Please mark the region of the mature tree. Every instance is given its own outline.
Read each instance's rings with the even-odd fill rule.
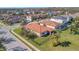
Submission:
[[[74,23],[73,21],[70,27],[70,31],[72,34],[75,33],[73,34],[77,33],[77,32],[79,28],[79,17],[77,17],[74,19]]]
[[[33,33],[29,32],[31,33],[28,33],[28,39],[35,40],[33,39],[37,38],[37,35]]]
[[[76,28],[79,28],[79,17],[76,17],[75,20],[75,24]]]
[[[30,31],[23,28],[21,28],[22,32],[21,30],[21,35],[28,36],[28,35],[30,32]]]
[[[56,46],[60,44],[59,37],[60,39],[60,32],[61,31],[57,30],[55,31],[54,31],[50,38],[54,40],[52,40],[53,42],[53,46]]]
[[[70,27],[70,32],[71,34],[75,34],[77,30],[76,26],[74,25],[76,24],[72,24]]]

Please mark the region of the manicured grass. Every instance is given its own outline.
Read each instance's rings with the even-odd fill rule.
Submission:
[[[28,41],[41,50],[48,51],[46,50],[51,51],[72,51],[73,50],[78,51],[79,49],[79,34],[73,35],[75,34],[70,34],[70,33],[69,29],[68,29],[64,31],[62,31],[61,35],[61,39],[60,37],[59,40],[61,42],[69,41],[71,44],[70,43],[69,48],[68,46],[66,47],[61,46],[53,47],[53,39],[49,39],[51,38],[49,36],[45,37],[37,38],[33,41],[29,39],[26,39],[27,37],[24,37],[26,36],[19,34],[23,31],[19,28],[14,30],[17,34],[18,34],[23,37],[27,40]]]
[[[20,34],[22,31],[22,29],[20,28],[18,28],[14,30],[16,33]]]
[[[47,40],[48,40],[49,37],[39,37],[41,38],[37,38],[34,40],[38,43],[41,43]]]

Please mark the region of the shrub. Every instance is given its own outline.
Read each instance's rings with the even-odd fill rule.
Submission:
[[[28,33],[28,38],[33,40],[38,37],[37,36],[37,35],[33,33]]]

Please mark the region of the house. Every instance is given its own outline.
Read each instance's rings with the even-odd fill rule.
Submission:
[[[27,22],[31,22],[32,21],[32,17],[31,16],[27,16],[26,18]]]
[[[9,16],[8,22],[12,23],[10,24],[18,23],[20,20],[20,16],[15,16],[17,15],[13,16]]]
[[[60,23],[65,23],[71,20],[73,18],[70,16],[57,16],[52,18],[49,20],[54,21]]]
[[[10,17],[9,16],[8,14],[2,14],[3,19],[6,20]]]
[[[57,17],[53,17],[53,18],[49,20],[52,21],[62,24],[57,28],[59,29],[63,29],[67,28],[68,24],[69,26],[69,21],[73,20],[72,19],[72,17],[70,16],[55,16]]]
[[[44,26],[40,25],[41,24],[36,22],[32,22],[28,24],[23,26],[23,27],[25,30],[29,30],[33,32],[39,36],[40,37],[46,35],[51,34],[54,29]]]
[[[3,20],[3,16],[1,14],[0,16],[0,20]]]
[[[55,16],[63,13],[63,11],[49,11],[47,12],[49,16]]]
[[[32,22],[32,17],[29,15],[22,15],[21,17],[23,25],[24,24],[26,24]]]
[[[55,29],[60,25],[60,24],[54,21],[46,20],[42,20],[41,22],[40,20],[40,25],[43,25],[50,28]]]
[[[26,15],[24,15],[28,20],[28,18],[34,20],[40,19],[44,19],[47,18],[47,14],[30,14]]]

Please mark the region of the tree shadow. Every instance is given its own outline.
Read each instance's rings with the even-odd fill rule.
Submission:
[[[4,43],[6,44],[16,41],[12,38],[0,38],[2,43]]]
[[[79,35],[79,32],[76,32],[74,33]]]
[[[67,41],[63,41],[65,42],[60,43],[60,46],[65,47],[69,47],[71,43],[72,42]]]
[[[34,40],[32,40],[33,42],[40,46],[47,42],[49,40],[47,39],[39,43]]]

